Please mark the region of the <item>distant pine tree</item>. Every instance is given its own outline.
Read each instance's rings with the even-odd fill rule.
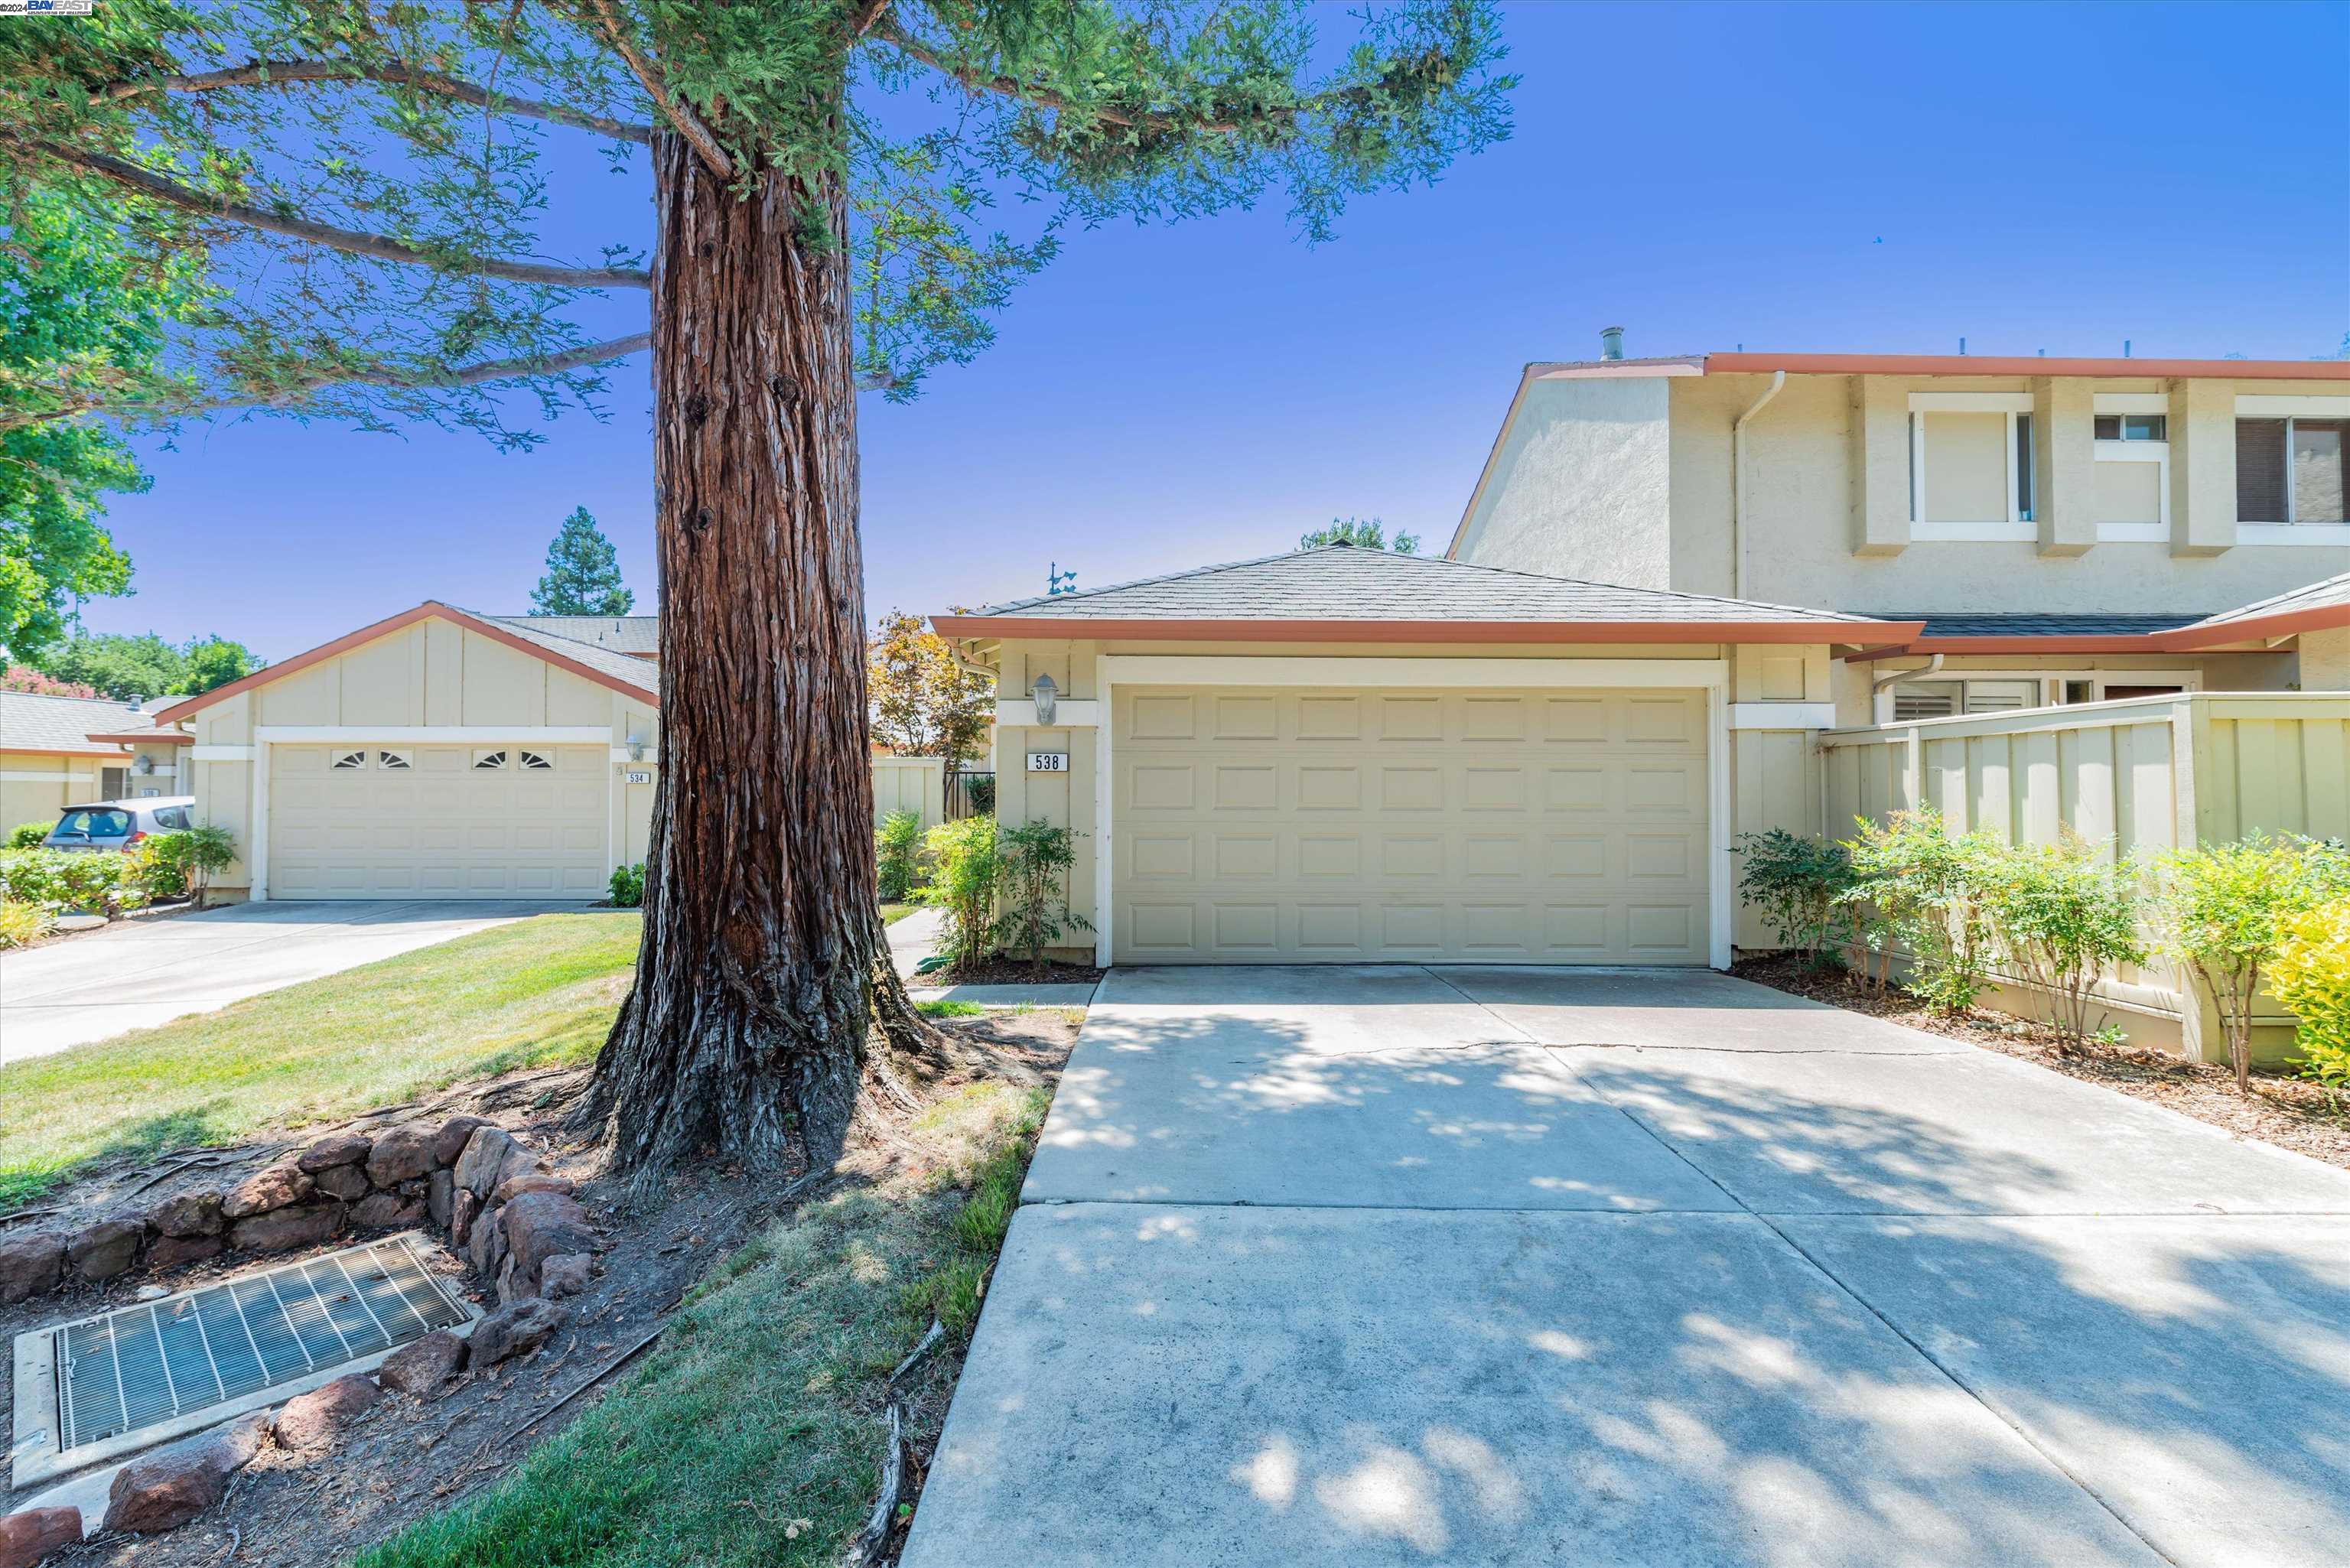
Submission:
[[[1300,538],[1299,549],[1309,549],[1332,544],[1409,555],[1417,554],[1421,541],[1418,535],[1399,530],[1391,545],[1386,536],[1382,521],[1378,518],[1364,520],[1349,517],[1342,519],[1334,518],[1330,525],[1309,532]]]
[[[624,587],[614,548],[584,505],[567,516],[546,554],[546,571],[532,593],[533,615],[552,616],[627,615],[633,607],[633,594]]]

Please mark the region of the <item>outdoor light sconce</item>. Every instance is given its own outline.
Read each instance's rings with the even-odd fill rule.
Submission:
[[[1052,725],[1055,718],[1057,686],[1048,672],[1038,675],[1032,687],[1037,724],[1041,726]]]
[[[626,738],[625,742],[629,760],[634,763],[643,760],[647,745],[646,740],[639,735],[631,734]]]
[[[156,765],[152,756],[142,754],[137,757],[132,764],[132,771],[137,774],[143,776],[151,775],[156,770]]]

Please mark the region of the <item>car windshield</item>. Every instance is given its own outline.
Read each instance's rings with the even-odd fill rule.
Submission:
[[[129,812],[111,808],[79,808],[65,812],[52,836],[66,837],[117,837],[128,836],[131,829],[131,820]]]

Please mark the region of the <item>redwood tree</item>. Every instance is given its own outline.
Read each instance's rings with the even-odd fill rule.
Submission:
[[[512,448],[540,439],[520,415],[598,405],[610,366],[650,347],[661,629],[661,764],[638,978],[599,1060],[596,1112],[610,1114],[618,1167],[648,1175],[702,1148],[764,1165],[793,1152],[831,1159],[853,1115],[869,1028],[911,1051],[923,1035],[890,971],[875,908],[855,406],[859,386],[909,398],[930,369],[980,352],[1009,288],[1048,259],[1072,225],[1194,216],[1283,191],[1299,234],[1325,239],[1350,194],[1430,181],[1453,158],[1505,135],[1506,78],[1488,0],[1410,0],[1357,17],[1344,47],[1322,45],[1298,0],[1191,5],[1092,0],[105,0],[91,17],[15,18],[0,33],[0,201],[60,195],[160,255],[201,254],[223,286],[216,307],[154,365],[77,358],[16,379],[0,425],[104,416],[138,425],[222,409],[463,426]],[[543,159],[553,137],[599,138],[616,170],[648,167],[655,223],[588,260],[546,260],[539,232],[565,216]],[[1036,215],[1020,236],[990,226],[1001,196]]]

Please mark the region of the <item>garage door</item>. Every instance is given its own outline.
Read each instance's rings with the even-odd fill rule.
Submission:
[[[463,746],[354,742],[331,746],[282,745],[270,747],[268,891],[276,898],[602,897],[608,878],[607,813],[610,767],[608,747],[498,744]]]
[[[1118,962],[1476,961],[1703,965],[1708,960],[1706,698],[1701,691],[1578,691],[1169,689],[1119,689],[1113,698],[1113,952]]]

